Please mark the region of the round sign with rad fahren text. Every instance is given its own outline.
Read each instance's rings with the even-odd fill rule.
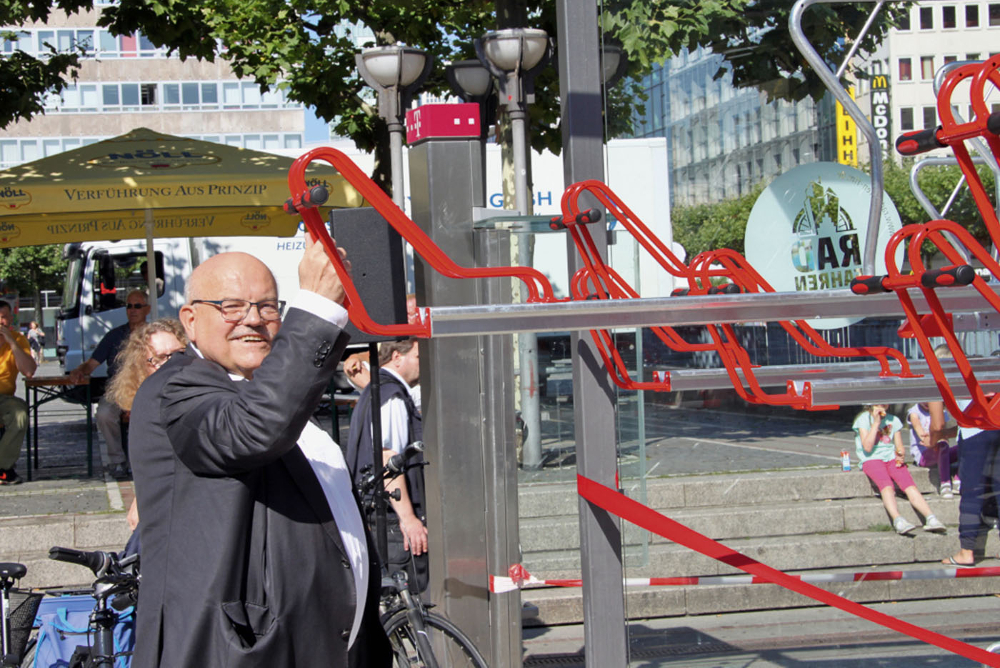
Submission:
[[[834,163],[815,163],[800,166],[777,177],[761,194],[755,203],[747,224],[745,240],[745,255],[753,267],[779,292],[796,292],[848,288],[852,279],[861,274],[866,240],[871,192],[871,177],[860,170]],[[889,237],[902,227],[898,211],[888,197],[884,195],[879,224],[875,273],[885,274],[885,250]],[[825,318],[808,321],[810,325],[820,329],[834,329],[858,322],[862,318]],[[896,255],[897,267],[902,260],[904,250],[900,246]]]

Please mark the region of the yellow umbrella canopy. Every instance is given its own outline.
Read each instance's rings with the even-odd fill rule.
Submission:
[[[289,195],[287,179],[291,158],[155,132],[141,127],[124,135],[0,171],[0,247],[148,237],[145,221],[152,215],[154,237],[229,236],[238,235],[287,236],[295,234],[300,218],[284,213],[282,205]],[[308,171],[311,182],[325,184],[331,194],[326,207],[362,207],[364,199],[331,167],[319,164]]]

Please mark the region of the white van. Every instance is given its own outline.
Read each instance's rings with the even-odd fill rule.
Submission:
[[[113,328],[126,322],[125,298],[132,289],[146,289],[147,281],[145,240],[124,240],[115,242],[95,242],[68,244],[63,253],[68,262],[61,309],[57,317],[57,353],[64,370],[68,372],[90,357],[105,334]],[[298,264],[304,250],[302,226],[295,237],[231,237],[156,239],[154,245],[157,282],[157,303],[159,317],[176,316],[183,303],[186,279],[200,262],[214,254],[227,251],[243,251],[262,259],[276,276],[281,297],[289,300],[298,290]],[[102,364],[91,376],[96,379],[106,377],[106,365]]]

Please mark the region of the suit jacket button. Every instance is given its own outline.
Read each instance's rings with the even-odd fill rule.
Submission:
[[[341,633],[341,637],[344,641],[348,641],[350,638],[350,629],[344,629]]]
[[[349,569],[351,568],[351,564],[349,560],[347,558],[343,558],[342,560],[342,564],[344,568]]]

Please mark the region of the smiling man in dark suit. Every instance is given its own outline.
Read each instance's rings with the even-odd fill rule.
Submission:
[[[140,387],[133,409],[135,487],[142,520],[142,602],[139,607],[134,668],[189,668],[193,666],[312,668],[316,666],[382,667],[391,665],[388,642],[378,619],[380,572],[339,447],[310,418],[340,359],[346,340],[343,286],[320,245],[309,240],[299,270],[301,290],[285,316],[272,274],[258,259],[240,252],[210,257],[191,274],[180,318],[191,343],[183,355],[176,355]]]

